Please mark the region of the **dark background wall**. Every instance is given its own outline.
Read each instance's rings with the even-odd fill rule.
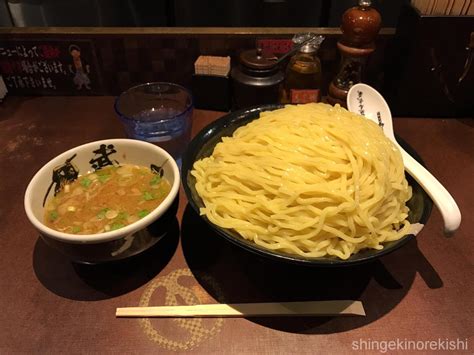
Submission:
[[[164,26],[244,27],[338,27],[342,13],[348,8],[356,4],[358,0],[166,0],[20,0],[0,0],[0,25],[5,26],[39,26],[150,26],[162,27]],[[381,13],[384,20],[384,27],[395,27],[401,6],[410,0],[373,0],[374,5]]]

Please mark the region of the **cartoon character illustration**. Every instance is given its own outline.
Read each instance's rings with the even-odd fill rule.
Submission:
[[[81,52],[80,48],[76,45],[69,45],[69,52],[73,59],[74,69],[72,65],[69,65],[69,69],[72,74],[75,74],[73,81],[79,91],[84,87],[89,90],[91,89],[90,84],[91,82],[87,74],[90,74],[90,65],[83,65],[81,58]]]

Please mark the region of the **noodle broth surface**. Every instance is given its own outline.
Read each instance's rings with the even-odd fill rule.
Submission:
[[[79,177],[73,182],[64,186],[58,194],[47,202],[44,219],[46,225],[51,228],[62,232],[74,234],[95,234],[118,229],[137,221],[151,212],[163,201],[170,191],[171,187],[167,180],[154,173],[146,167],[125,164],[120,166],[110,166]]]

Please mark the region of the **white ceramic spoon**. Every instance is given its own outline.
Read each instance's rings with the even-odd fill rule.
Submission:
[[[386,136],[393,141],[401,152],[406,171],[418,182],[431,198],[434,203],[440,211],[444,221],[445,232],[447,236],[452,235],[458,228],[461,222],[461,213],[454,199],[442,184],[425,168],[404,150],[397,142],[394,133],[391,112],[386,102],[380,93],[368,85],[359,83],[352,86],[347,95],[347,102],[348,110],[363,115],[381,126]]]

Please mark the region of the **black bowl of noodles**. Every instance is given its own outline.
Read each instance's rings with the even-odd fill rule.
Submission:
[[[279,261],[311,266],[348,266],[370,261],[392,252],[406,244],[413,239],[427,221],[430,215],[432,207],[432,201],[417,182],[405,173],[408,183],[412,188],[412,197],[406,203],[410,210],[407,219],[418,227],[414,234],[407,234],[397,240],[383,243],[383,249],[379,250],[373,249],[363,249],[344,260],[334,256],[308,257],[266,248],[244,238],[232,229],[223,228],[211,222],[205,215],[201,215],[202,219],[219,235],[234,244],[253,253]],[[196,190],[196,179],[191,173],[194,163],[199,160],[212,155],[215,147],[221,141],[222,137],[232,136],[233,132],[238,128],[260,117],[260,112],[276,110],[285,106],[273,104],[271,105],[262,105],[232,112],[211,123],[199,132],[190,143],[183,157],[181,176],[182,181],[187,198],[193,209],[200,215],[200,208],[204,207],[204,203]],[[409,145],[397,137],[398,141],[403,148],[417,160],[421,162],[421,158]]]

